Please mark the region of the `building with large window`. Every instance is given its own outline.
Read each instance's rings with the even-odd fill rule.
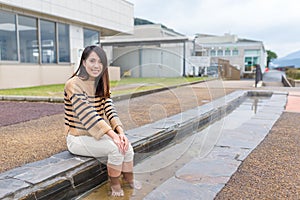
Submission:
[[[63,83],[67,80],[76,69],[83,49],[86,45],[100,44],[100,36],[108,36],[120,33],[131,33],[134,25],[133,20],[133,4],[124,0],[112,0],[108,1],[102,0],[95,1],[83,0],[64,0],[56,1],[34,0],[21,1],[15,0],[0,0],[0,89],[41,85]]]
[[[224,36],[218,36],[202,34],[197,34],[194,41],[195,45],[195,56],[198,56],[212,58],[220,58],[229,61],[231,65],[236,67],[241,70],[241,76],[247,77],[252,75],[255,68],[253,67],[257,64],[261,65],[262,71],[264,71],[266,64],[266,51],[263,42],[254,40],[244,39],[238,38],[237,35],[227,34],[222,35]],[[214,63],[209,64],[214,66]]]

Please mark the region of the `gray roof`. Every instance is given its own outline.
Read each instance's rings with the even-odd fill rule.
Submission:
[[[161,43],[177,43],[184,42],[189,40],[188,37],[183,37],[179,36],[181,37],[165,37],[147,38],[122,38],[118,39],[118,38],[103,40],[100,41],[100,43],[104,46],[119,45],[125,44],[130,45],[146,44]]]

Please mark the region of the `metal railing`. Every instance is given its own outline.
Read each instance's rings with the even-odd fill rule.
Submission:
[[[282,75],[281,80],[281,81],[285,88],[286,87],[294,87],[292,85],[288,80],[285,75]]]

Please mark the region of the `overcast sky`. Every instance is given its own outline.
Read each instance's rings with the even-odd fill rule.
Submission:
[[[160,23],[174,30],[187,36],[193,37],[196,33],[200,33],[218,35],[222,35],[226,33],[236,34],[240,38],[250,39],[262,41],[267,49],[275,52],[280,58],[294,51],[300,50],[300,0],[167,0],[127,0],[134,4],[134,16],[149,20],[155,23]]]

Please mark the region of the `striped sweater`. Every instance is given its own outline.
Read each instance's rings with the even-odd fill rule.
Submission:
[[[77,76],[75,76],[67,81],[65,85],[64,95],[65,115],[65,134],[71,134],[75,136],[85,135],[92,136],[97,140],[98,140],[108,131],[112,129],[113,131],[118,126],[123,126],[116,112],[111,99],[95,96],[95,92],[94,81],[85,81],[81,79]]]

